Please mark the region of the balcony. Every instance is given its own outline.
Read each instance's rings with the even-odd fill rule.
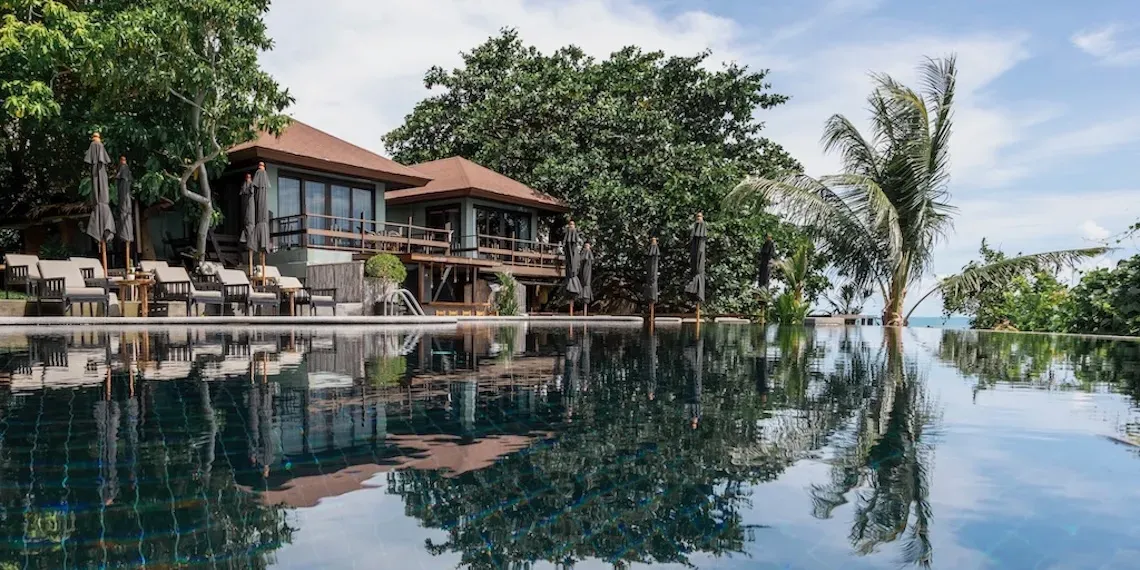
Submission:
[[[563,258],[560,245],[530,240],[526,240],[483,234],[479,234],[475,236],[476,251],[479,258],[495,261],[510,266],[514,269],[533,269],[539,271],[526,271],[537,275],[545,275],[551,272],[556,277],[563,263]]]
[[[288,249],[301,247],[333,250],[367,254],[388,252],[393,254],[414,253],[448,256],[452,254],[452,231],[447,229],[429,228],[408,224],[310,214],[276,218],[270,221],[270,238],[276,249]]]

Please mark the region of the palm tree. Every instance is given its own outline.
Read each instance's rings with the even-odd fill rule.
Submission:
[[[843,315],[857,315],[862,313],[865,304],[867,300],[873,293],[871,289],[859,287],[857,283],[851,282],[847,282],[838,289],[835,295],[826,297],[827,301],[832,307],[836,314]]]
[[[821,252],[832,260],[839,272],[861,286],[876,288],[884,297],[884,325],[905,325],[903,310],[908,290],[932,269],[932,250],[951,230],[955,209],[949,202],[949,144],[952,127],[956,74],[955,58],[927,59],[921,67],[922,89],[918,92],[883,74],[873,74],[876,87],[868,99],[872,114],[872,137],[866,138],[846,116],[834,115],[827,122],[822,140],[825,151],[841,154],[845,173],[815,179],[800,173],[774,178],[748,177],[726,198],[737,211],[750,212],[773,204],[792,222],[806,229],[816,238]],[[971,269],[957,276],[940,281],[922,300],[935,291],[951,289],[968,294],[982,285],[1046,266],[1069,266],[1078,260],[1103,253],[1106,248],[1091,248],[1026,255]]]

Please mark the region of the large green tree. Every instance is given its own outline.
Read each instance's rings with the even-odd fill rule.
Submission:
[[[111,154],[129,158],[144,206],[164,199],[195,204],[199,222],[199,251],[203,251],[206,232],[213,217],[210,173],[224,167],[226,148],[251,139],[258,129],[280,130],[287,120],[281,113],[291,99],[258,65],[258,54],[273,47],[262,20],[269,0],[107,0],[97,3],[44,0],[13,0],[0,4],[0,94],[3,98],[0,131],[5,152],[0,167],[1,192],[10,217],[25,215],[41,203],[80,198],[84,173],[80,159],[92,132],[101,131]]]
[[[671,57],[629,46],[600,61],[571,45],[548,55],[522,43],[515,32],[508,30],[463,55],[463,66],[449,71],[436,67],[427,72],[424,85],[436,93],[419,103],[401,126],[386,135],[385,142],[397,161],[412,163],[460,155],[569,202],[580,229],[596,245],[595,291],[601,303],[613,308],[639,305],[644,275],[644,254],[651,235],[660,238],[662,306],[677,309],[689,306],[682,290],[687,278],[687,237],[696,213],[703,212],[709,223],[708,263],[709,303],[716,310],[747,312],[755,299],[751,286],[756,273],[755,259],[765,233],[772,233],[782,255],[795,250],[802,237],[772,216],[745,218],[729,215],[721,200],[745,173],[798,169],[796,162],[779,146],[761,136],[763,124],[756,116],[788,99],[771,91],[764,72],[733,65],[710,71],[707,52],[690,57]],[[824,285],[817,278],[806,294],[813,299]]]
[[[904,308],[908,291],[932,270],[934,248],[951,230],[955,208],[949,204],[949,154],[957,71],[954,57],[926,61],[921,68],[922,88],[917,91],[884,74],[873,75],[876,85],[868,100],[872,114],[869,138],[843,115],[833,115],[824,127],[823,144],[826,151],[839,153],[844,162],[844,173],[814,178],[797,173],[774,176],[761,172],[747,178],[731,194],[727,203],[743,208],[745,215],[759,213],[772,205],[788,219],[812,232],[839,272],[862,286],[874,286],[884,299],[883,323],[896,326],[905,324]],[[1072,265],[1075,261],[1102,253],[1105,248],[1088,248],[1019,256],[976,267],[942,281],[919,300],[919,304],[936,291],[948,295],[965,295],[985,284],[1046,266]]]

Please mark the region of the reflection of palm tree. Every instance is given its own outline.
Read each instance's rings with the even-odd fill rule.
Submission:
[[[868,554],[881,544],[893,542],[905,536],[904,562],[929,568],[932,558],[929,528],[932,514],[929,502],[929,465],[933,458],[932,444],[922,436],[936,421],[934,410],[925,393],[924,380],[915,363],[904,361],[898,331],[887,330],[886,359],[871,367],[875,390],[858,416],[855,432],[839,446],[829,483],[812,487],[814,516],[829,519],[835,508],[847,502],[847,495],[857,488],[868,487],[855,491],[855,518],[849,539],[860,554]],[[852,359],[853,367],[866,367],[865,354]]]

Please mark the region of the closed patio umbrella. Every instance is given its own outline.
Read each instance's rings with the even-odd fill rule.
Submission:
[[[93,208],[92,214],[88,222],[86,233],[99,242],[100,246],[101,259],[105,276],[107,267],[106,252],[106,241],[115,235],[115,224],[114,217],[109,204],[109,183],[107,169],[110,159],[103,144],[99,133],[94,133],[85,157],[85,163],[91,167],[91,197]]]
[[[769,285],[771,264],[774,254],[774,244],[771,235],[768,235],[760,251],[758,262],[758,287],[765,288]]]
[[[264,280],[266,263],[265,256],[269,249],[269,214],[268,197],[270,182],[264,163],[259,163],[258,169],[252,179],[255,203],[255,223],[252,241],[255,243],[255,251],[260,252],[261,270],[261,275]]]
[[[118,237],[125,243],[125,260],[124,267],[126,271],[131,271],[131,250],[132,244],[135,240],[133,206],[131,187],[133,183],[133,178],[125,157],[121,157],[119,167],[116,176],[116,181],[118,201]]]
[[[588,316],[588,306],[593,301],[592,280],[592,267],[594,258],[591,245],[588,241],[584,243],[581,255],[582,259],[582,265],[580,273],[581,291],[578,296],[583,302],[583,314]]]
[[[651,328],[654,320],[655,305],[659,299],[659,289],[658,285],[659,273],[659,259],[660,255],[657,238],[651,238],[651,240],[647,255],[647,270],[646,297],[649,304],[650,324]]]
[[[696,309],[696,315],[698,326],[700,322],[700,307],[705,299],[705,270],[707,229],[702,213],[697,213],[696,222],[692,225],[690,240],[690,268],[691,278],[684,291],[696,298],[697,302]]]
[[[252,175],[247,173],[240,192],[243,219],[242,230],[240,240],[246,247],[248,254],[248,270],[252,277],[254,273],[253,254],[258,248],[256,234],[256,206]]]
[[[563,241],[564,267],[564,288],[571,297],[570,306],[570,315],[573,316],[573,299],[581,293],[581,284],[578,277],[580,258],[579,248],[580,244],[580,238],[575,224],[572,219],[568,224]]]

